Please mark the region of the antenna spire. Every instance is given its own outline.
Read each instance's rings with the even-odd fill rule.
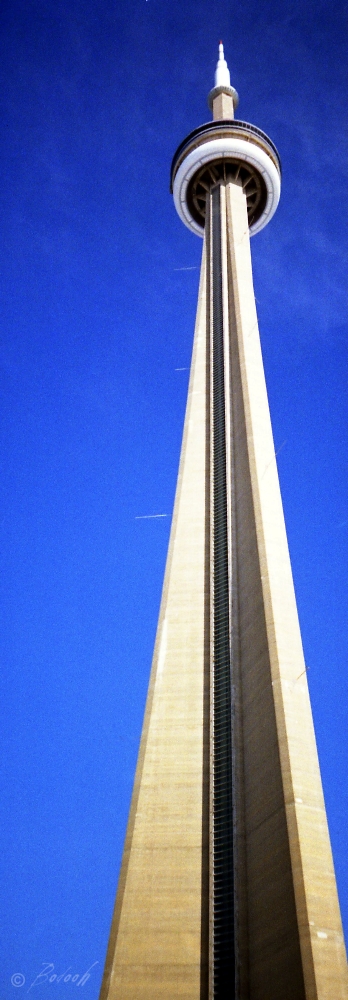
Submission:
[[[214,87],[230,87],[230,74],[227,63],[224,57],[224,49],[223,44],[220,40],[219,47],[219,56],[218,61],[216,67],[215,76]]]
[[[224,49],[222,41],[219,42],[219,55],[216,67],[214,82],[214,87],[210,92],[208,96],[208,105],[213,113],[214,120],[232,120],[234,117],[234,111],[238,104],[238,95],[235,89],[231,86],[229,69],[224,54]]]

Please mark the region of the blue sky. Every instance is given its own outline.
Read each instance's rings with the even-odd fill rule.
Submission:
[[[172,153],[186,134],[209,117],[205,98],[212,85],[219,38],[223,39],[233,82],[240,94],[239,117],[266,130],[279,149],[283,167],[282,197],[273,221],[252,243],[256,296],[279,469],[342,912],[348,934],[347,785],[347,540],[348,536],[347,457],[346,151],[342,128],[346,117],[347,63],[345,47],[347,15],[341,2],[257,2],[138,0],[98,4],[94,0],[3,0],[0,31],[2,107],[0,357],[1,397],[1,642],[3,719],[1,855],[4,862],[2,1000],[43,991],[63,998],[78,986],[90,1000],[97,997],[113,905],[144,708],[170,525],[184,414],[202,243],[179,222],[168,190]],[[64,982],[40,978],[44,963]],[[22,987],[10,984],[15,974],[26,978]],[[155,512],[168,515],[159,519],[138,518]]]

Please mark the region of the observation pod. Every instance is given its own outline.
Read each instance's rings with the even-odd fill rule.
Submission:
[[[177,212],[185,225],[198,235],[203,236],[205,223],[207,194],[213,186],[221,181],[240,184],[246,196],[250,236],[261,230],[273,216],[279,203],[281,184],[281,166],[277,149],[265,133],[251,124],[234,119],[234,111],[238,104],[238,94],[230,84],[230,76],[224,56],[222,43],[219,44],[219,57],[215,77],[215,86],[208,96],[208,105],[213,112],[214,120],[196,129],[180,144],[173,158],[171,170],[171,190]]]
[[[199,236],[204,236],[207,194],[213,185],[223,181],[239,182],[246,196],[250,235],[262,230],[275,213],[280,198],[281,180],[281,168],[279,156],[274,145],[264,132],[252,125],[238,120],[221,120],[207,123],[196,129],[180,144],[174,156],[171,172],[171,188],[176,209],[183,223]]]

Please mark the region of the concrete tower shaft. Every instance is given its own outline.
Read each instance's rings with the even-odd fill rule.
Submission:
[[[324,1000],[348,1000],[347,967],[282,507],[263,368],[252,277],[249,233],[265,225],[275,210],[280,190],[280,162],[272,142],[255,127],[224,119],[198,129],[178,149],[172,165],[172,188],[178,213],[187,226],[204,237],[196,326],[183,440],[170,541],[147,705],[121,872],[101,994],[103,1000]],[[229,86],[225,65],[221,67],[223,88]]]

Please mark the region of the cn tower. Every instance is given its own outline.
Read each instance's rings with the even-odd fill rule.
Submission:
[[[220,43],[214,86],[207,99],[214,119],[196,129],[180,144],[172,162],[171,187],[179,219],[204,241],[190,380],[175,505],[146,711],[101,996],[107,1000],[348,1000],[347,964],[284,521],[264,375],[252,278],[250,239],[270,221],[278,205],[281,183],[280,159],[273,143],[258,127],[233,118],[238,101]]]

